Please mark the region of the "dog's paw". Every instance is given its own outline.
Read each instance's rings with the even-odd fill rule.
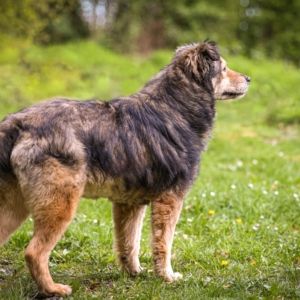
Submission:
[[[183,276],[181,273],[177,272],[173,272],[173,273],[166,274],[166,276],[164,276],[165,281],[170,283],[173,282],[180,280],[184,277]]]
[[[137,267],[131,269],[128,271],[130,275],[135,277],[136,276],[144,270],[140,265],[139,266],[135,266]]]
[[[131,276],[135,277],[136,276],[144,270],[140,265],[136,265],[138,266],[123,266],[122,269]]]
[[[56,283],[50,286],[45,289],[44,289],[40,292],[44,295],[51,296],[61,296],[63,297],[71,295],[72,291],[72,289],[70,286]]]
[[[169,283],[171,283],[179,280],[183,278],[182,274],[177,272],[169,271],[165,272],[161,272],[157,274],[161,277],[162,277],[163,280]]]

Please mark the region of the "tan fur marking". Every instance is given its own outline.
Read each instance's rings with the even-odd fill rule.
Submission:
[[[8,184],[1,184],[2,189],[0,195],[0,246],[4,244],[8,239],[9,237],[22,223],[25,220],[29,213],[27,209],[24,204],[24,200],[20,191],[17,187],[15,183],[10,183]]]
[[[48,266],[48,262],[50,253],[60,238],[71,221],[76,210],[79,200],[81,192],[79,188],[76,188],[70,185],[62,187],[61,183],[56,185],[58,186],[52,188],[52,197],[41,201],[33,207],[34,231],[34,235],[25,252],[26,261],[32,276],[37,283],[41,292],[46,295],[69,295],[72,291],[70,287],[65,285],[54,283],[50,274]]]
[[[155,272],[167,281],[171,282],[180,278],[181,278],[181,274],[173,272],[171,264],[171,250],[176,224],[179,218],[182,207],[183,200],[183,196],[176,195],[172,193],[166,193],[152,202],[152,239],[153,255]]]
[[[248,87],[247,81],[243,75],[228,68],[226,62],[222,57],[221,59],[221,71],[218,76],[212,79],[212,83],[214,88],[214,95],[216,99],[223,99],[221,100],[228,99],[239,98],[243,96],[247,91]],[[233,93],[230,95],[231,94],[226,95],[226,93],[224,96],[224,92],[231,93]],[[236,93],[240,95],[234,96],[233,94]],[[225,66],[227,68],[224,70]]]

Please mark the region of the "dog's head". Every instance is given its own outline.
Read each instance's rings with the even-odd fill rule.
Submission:
[[[214,42],[202,42],[204,43],[185,45],[178,48],[175,55],[175,59],[186,76],[212,93],[215,99],[223,100],[240,98],[246,94],[250,81],[250,77],[247,76],[234,71],[228,68],[226,61],[220,56],[217,46]]]

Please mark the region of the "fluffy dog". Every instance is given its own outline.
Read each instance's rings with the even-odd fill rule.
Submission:
[[[90,101],[83,102],[61,98],[38,104],[6,117],[0,124],[0,244],[4,243],[30,214],[34,221],[34,234],[24,254],[28,267],[41,292],[47,295],[68,295],[72,292],[69,286],[53,282],[48,266],[50,252],[61,237],[75,214],[81,196],[91,198],[106,197],[112,201],[115,230],[115,248],[122,268],[134,276],[141,271],[138,255],[142,223],[146,205],[150,203],[152,223],[152,244],[155,273],[169,282],[182,278],[180,274],[173,272],[171,265],[171,247],[176,224],[178,220],[185,195],[191,186],[198,172],[200,156],[205,147],[213,125],[216,99],[230,99],[243,96],[247,90],[251,78],[228,69],[226,63],[220,56],[216,46],[212,41],[179,47],[171,62],[138,92],[130,96],[112,100],[108,102]]]

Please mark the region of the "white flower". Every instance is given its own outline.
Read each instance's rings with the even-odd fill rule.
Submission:
[[[233,165],[228,165],[229,170],[234,171],[238,170],[237,169],[237,167]]]
[[[95,224],[97,224],[98,220],[96,219],[94,219],[93,222]]]
[[[250,189],[253,189],[254,185],[251,183],[249,183],[248,186]]]
[[[259,162],[255,159],[252,160],[253,165],[257,165],[258,163]]]
[[[296,199],[300,198],[299,197],[297,193],[293,193],[293,197]]]
[[[212,281],[212,277],[207,276],[204,280],[204,283],[207,284]]]
[[[269,193],[265,190],[264,190],[261,192],[265,195],[267,195]]]
[[[274,191],[274,195],[276,196],[280,193],[277,191],[278,190]]]
[[[190,237],[186,234],[184,234],[182,235],[183,239],[188,240],[189,238]]]
[[[234,184],[233,183],[230,187],[232,188],[230,189],[236,189],[236,185]]]
[[[201,197],[202,196],[204,199],[206,197],[206,193],[202,193]]]
[[[240,160],[239,159],[236,163],[236,164],[238,167],[242,167],[243,166],[243,162]]]
[[[216,193],[214,192],[210,192],[210,196],[215,197],[216,195]]]
[[[279,153],[278,151],[278,156],[281,157],[285,156],[284,155],[284,154],[281,150]]]
[[[258,224],[254,224],[252,228],[255,232],[256,231],[259,229],[260,225],[261,224],[256,223]]]
[[[64,249],[62,253],[64,255],[65,255],[69,253],[69,250],[68,249]]]

